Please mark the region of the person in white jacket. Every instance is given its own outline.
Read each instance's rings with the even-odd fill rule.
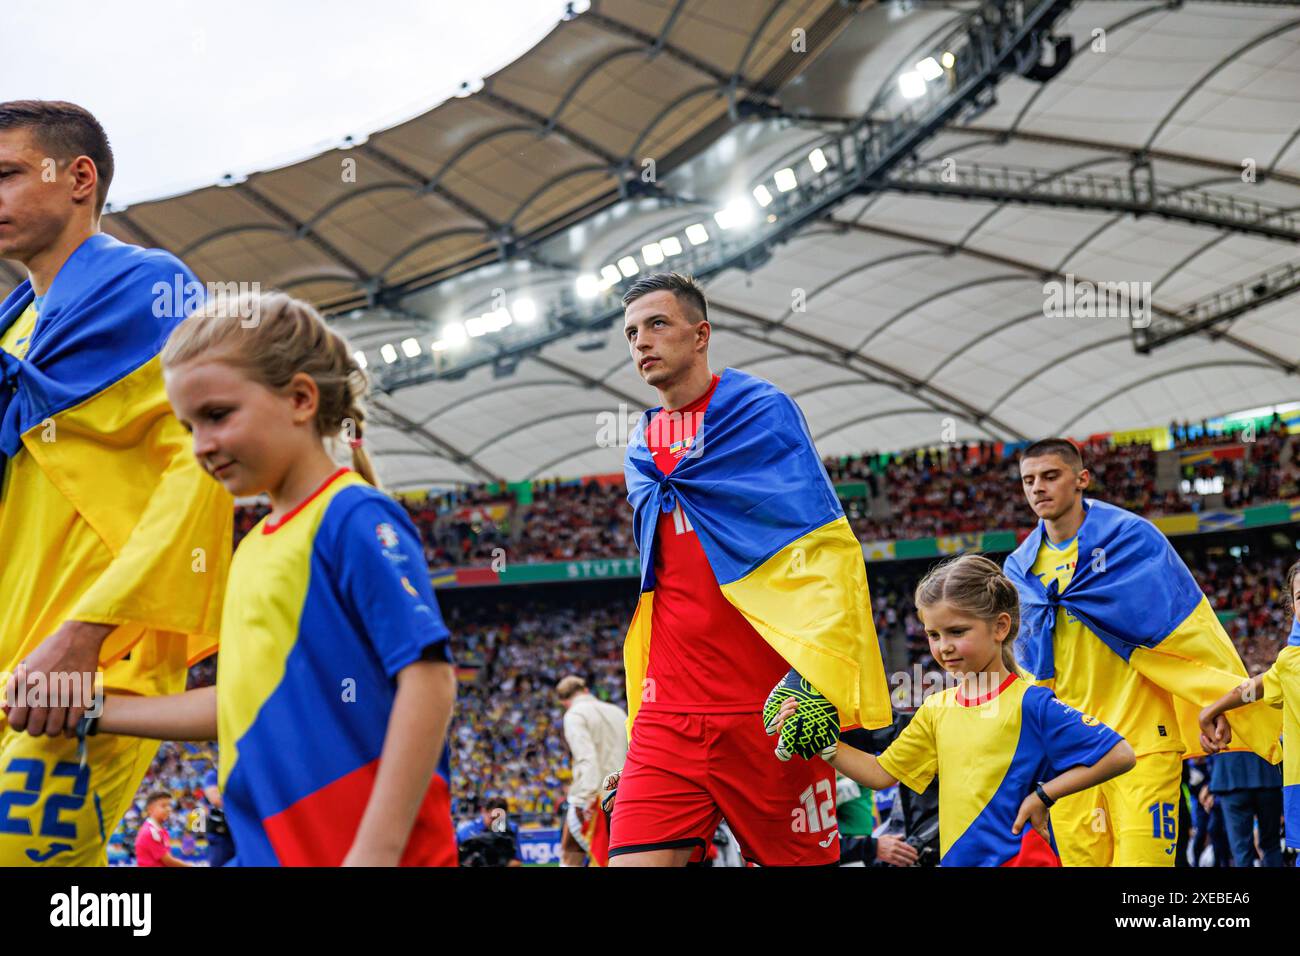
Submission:
[[[601,786],[607,776],[622,769],[627,751],[626,712],[619,707],[600,700],[591,694],[584,679],[576,675],[569,675],[560,680],[556,688],[558,698],[565,710],[563,724],[565,737],[571,753],[572,779],[568,794],[568,804],[562,841],[561,866],[582,866],[588,854],[595,865],[608,865],[608,824],[600,805]]]

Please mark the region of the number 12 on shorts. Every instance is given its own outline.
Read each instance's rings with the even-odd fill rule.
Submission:
[[[1153,823],[1153,839],[1173,840],[1177,839],[1177,818],[1174,812],[1176,804],[1156,802],[1147,808],[1147,812],[1152,815]]]

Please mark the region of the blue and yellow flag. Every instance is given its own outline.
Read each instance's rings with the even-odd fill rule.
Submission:
[[[1111,650],[1149,680],[1171,694],[1188,756],[1200,756],[1198,715],[1201,710],[1249,678],[1235,648],[1189,570],[1163,534],[1148,520],[1109,503],[1084,499],[1087,516],[1078,533],[1078,562],[1069,584],[1060,592],[1055,580],[1047,587],[1031,572],[1045,533],[1042,521],[1005,562],[1005,571],[1018,588],[1021,604],[1021,624],[1017,650],[1020,665],[1039,682],[1055,677],[1054,636],[1058,609],[1064,608],[1076,617]],[[1227,714],[1236,739],[1274,764],[1281,760],[1279,714],[1257,702]]]
[[[729,368],[723,372],[689,452],[667,477],[657,468],[646,442],[646,428],[660,409],[646,411],[633,435],[625,460],[625,474],[640,554],[642,594],[625,642],[629,728],[639,708],[648,663],[654,587],[654,546],[658,515],[673,511],[679,503],[697,536],[723,594],[778,653],[836,706],[842,725],[878,728],[891,724],[892,714],[872,613],[862,548],[852,531],[796,403],[770,383]]]
[[[184,318],[184,302],[173,293],[180,289],[202,290],[194,276],[175,256],[122,243],[100,233],[84,241],[64,263],[43,299],[24,359],[0,349],[0,475],[34,475],[33,464],[55,490],[43,498],[53,514],[71,507],[111,553],[111,560],[91,582],[84,570],[61,558],[65,543],[30,534],[18,535],[28,554],[4,554],[1,560],[31,567],[61,606],[32,610],[32,615],[115,625],[100,655],[104,667],[122,657],[149,634],[187,641],[187,657],[192,661],[215,649],[231,547],[233,510],[231,496],[197,465],[189,438],[167,404],[158,355],[170,332]],[[0,666],[9,667],[43,637],[49,620],[12,619],[0,635]],[[29,280],[24,281],[0,303],[0,337],[35,299]],[[22,523],[31,529],[59,523],[40,514],[24,514]]]

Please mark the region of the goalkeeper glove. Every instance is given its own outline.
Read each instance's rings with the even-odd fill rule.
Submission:
[[[778,759],[785,761],[794,756],[810,759],[819,755],[825,758],[833,756],[838,745],[839,733],[838,713],[834,705],[792,668],[789,673],[775,686],[766,701],[763,711],[766,733],[778,736],[775,752]],[[784,702],[793,697],[799,704],[793,715],[783,721],[780,715]]]

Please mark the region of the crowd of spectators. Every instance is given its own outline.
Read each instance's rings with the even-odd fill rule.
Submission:
[[[174,842],[173,854],[183,859],[194,860],[202,858],[206,845],[204,822],[212,808],[204,792],[205,778],[218,767],[217,742],[168,742],[161,744],[137,791],[134,801],[108,840],[108,856],[110,865],[129,865],[133,863],[136,836],[145,819],[146,800],[150,794],[159,791],[172,793],[175,810],[165,826]],[[189,689],[213,685],[216,674],[216,657],[210,657],[191,667],[186,684]]]
[[[490,564],[498,558],[520,563],[627,557],[635,554],[631,512],[621,480],[588,480],[534,482],[529,503],[519,504],[509,486],[483,485],[449,492],[399,498],[419,532],[431,569]],[[1021,528],[1027,523],[1016,460],[988,441],[897,453],[871,453],[825,460],[828,473],[836,484],[865,487],[846,496],[846,513],[857,536],[864,541],[909,539]],[[1300,443],[1276,418],[1270,427],[1248,434],[1212,434],[1195,425],[1173,423],[1176,451],[1235,448],[1236,453],[1181,465],[1178,487],[1157,489],[1157,454],[1149,443],[1112,444],[1109,440],[1088,440],[1080,446],[1092,479],[1089,494],[1150,517],[1201,511],[1208,500],[1229,509],[1300,497]],[[264,505],[237,508],[236,540],[267,512]]]
[[[605,484],[590,481],[585,483],[549,483],[534,489],[532,503],[521,517],[519,535],[511,547],[511,553],[522,555],[524,561],[559,561],[591,557],[625,557],[635,553],[630,512],[623,483]]]
[[[458,660],[479,664],[460,686],[457,708],[459,718],[451,730],[453,811],[459,819],[473,817],[488,800],[498,797],[508,800],[510,813],[524,821],[555,822],[569,782],[568,754],[562,735],[561,710],[553,692],[557,680],[569,673],[584,674],[597,695],[625,707],[624,680],[621,649],[632,600],[575,600],[569,593],[547,602],[520,603],[503,595],[496,601],[450,606],[447,610],[448,625],[455,636]]]
[[[462,678],[456,717],[451,730],[453,811],[459,820],[472,818],[491,798],[504,798],[518,821],[556,825],[570,776],[559,708],[551,689],[564,673],[581,673],[600,696],[625,707],[621,645],[636,594],[577,600],[567,590],[550,599],[521,601],[506,592],[484,592],[491,600],[451,601],[443,608],[453,633]],[[554,561],[591,557],[625,557],[635,553],[630,516],[621,482],[536,482],[529,504],[517,505],[512,490],[491,485],[401,501],[419,530],[431,567],[489,562],[502,547],[513,561]],[[862,502],[849,502],[848,515],[862,540],[911,538],[1023,527],[1027,522],[1014,458],[1003,457],[991,442],[901,454],[870,454],[826,461],[832,481],[866,485],[867,498],[887,496],[892,517],[882,521]],[[1279,590],[1289,557],[1251,557],[1202,550],[1184,555],[1254,674],[1270,665],[1289,626]],[[1253,437],[1248,454],[1215,458],[1183,466],[1184,480],[1222,478],[1224,507],[1237,507],[1300,496],[1300,443],[1277,424]],[[1202,496],[1185,490],[1156,491],[1156,454],[1149,444],[1084,443],[1082,453],[1093,476],[1092,495],[1149,516],[1199,510]],[[188,825],[205,807],[201,781],[217,760],[213,744],[163,744],[133,806],[111,840],[118,856],[129,858],[147,792],[166,788],[178,799],[171,826],[182,850],[195,839]],[[919,571],[911,566],[877,565],[869,572],[876,627],[890,667],[928,666],[928,645],[911,600]],[[1240,444],[1237,438],[1174,423],[1178,449],[1210,449]],[[236,535],[241,537],[267,512],[264,505],[237,508]],[[191,672],[191,687],[213,682],[215,666],[211,659]]]
[[[552,691],[560,676],[581,673],[600,697],[626,707],[621,646],[637,595],[608,588],[601,596],[576,597],[570,588],[522,600],[507,591],[480,591],[473,600],[448,600],[444,605],[462,677],[455,716],[450,733],[453,811],[458,822],[474,818],[489,800],[503,797],[517,823],[556,826],[570,778],[568,752],[562,735],[562,710]],[[1281,591],[1285,571],[1296,555],[1236,555],[1222,550],[1189,549],[1183,556],[1214,607],[1225,616],[1227,628],[1251,674],[1268,668],[1290,629]],[[116,858],[127,860],[142,818],[144,796],[157,789],[171,790],[178,803],[170,825],[181,856],[202,837],[189,832],[196,808],[207,809],[201,783],[218,758],[213,744],[165,744],[149,771],[133,806],[111,840]],[[875,623],[890,672],[932,671],[928,645],[911,597],[924,568],[909,564],[872,566],[869,572]],[[192,671],[191,686],[211,681],[211,660]]]
[[[1207,556],[1188,565],[1215,610],[1225,619],[1225,627],[1237,646],[1249,673],[1253,675],[1265,671],[1276,657],[1279,637],[1289,634],[1291,623],[1284,601],[1285,573],[1300,555],[1277,556],[1237,559],[1228,554]]]
[[[430,494],[421,500],[407,495],[399,499],[421,535],[427,563],[432,567],[441,567],[490,563],[500,549],[509,546],[513,514],[513,494],[490,486],[480,486],[438,494]]]

